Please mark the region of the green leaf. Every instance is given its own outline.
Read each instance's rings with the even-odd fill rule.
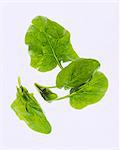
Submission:
[[[32,130],[46,134],[49,134],[51,131],[51,126],[43,112],[40,106],[35,98],[32,93],[29,93],[25,87],[21,86],[19,87],[17,87],[17,92],[16,96],[17,96],[13,103],[12,102],[11,107],[15,112],[16,114],[19,118],[20,119],[26,122],[26,123]]]
[[[68,89],[84,84],[89,81],[93,73],[99,68],[100,64],[97,60],[93,59],[90,59],[80,58],[70,63],[68,66],[61,70],[57,76],[56,81],[56,86],[59,88],[65,87],[63,88]]]
[[[36,83],[34,84],[38,91],[44,99],[44,100],[48,101],[53,100],[57,98],[57,94],[53,93],[50,89],[42,86]]]
[[[108,81],[104,74],[100,72],[96,72],[93,76],[91,80],[87,83],[82,86],[79,86],[81,87],[71,89],[70,94],[71,92],[70,100],[70,104],[73,108],[80,109],[81,109],[91,104],[93,104],[99,101],[104,96],[106,91],[107,91],[108,85]]]
[[[79,57],[73,49],[70,40],[70,33],[60,25],[57,23],[47,18],[42,16],[38,16],[33,19],[31,24],[25,36],[25,42],[28,46],[29,52],[31,59],[31,66],[37,69],[42,72],[50,71],[50,70],[54,69],[57,65],[62,69],[61,61],[64,62],[71,61]]]

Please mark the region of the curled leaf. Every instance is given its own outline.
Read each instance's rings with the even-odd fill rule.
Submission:
[[[39,85],[39,84],[36,83],[34,84],[38,91],[44,99],[44,100],[48,101],[53,100],[57,98],[57,94],[53,93],[50,89]]]
[[[76,87],[81,85],[84,84],[89,81],[92,76],[93,73],[100,67],[100,63],[96,60],[94,59],[90,59],[80,58],[70,63],[68,66],[61,70],[57,76],[56,81],[56,86],[59,88],[65,87],[63,88],[68,89]]]
[[[70,99],[70,104],[73,108],[80,109],[81,109],[91,104],[98,103],[96,102],[100,101],[105,94],[107,90],[108,86],[108,81],[104,74],[100,72],[96,72],[92,77],[90,81],[82,86],[75,88],[71,89],[70,94],[71,94]]]
[[[16,96],[17,96],[13,103],[11,104],[11,108],[15,111],[16,115],[22,120],[26,122],[26,123],[32,130],[46,134],[49,134],[51,131],[51,126],[43,112],[40,106],[35,98],[32,93],[29,93],[27,89],[21,85],[20,87],[17,87],[17,92]]]

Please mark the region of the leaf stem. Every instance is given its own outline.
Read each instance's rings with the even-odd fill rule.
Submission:
[[[39,88],[37,87],[42,88],[58,88],[55,86],[44,86],[37,84],[39,83],[34,83],[35,87]]]
[[[20,88],[21,84],[21,80],[19,75],[18,77],[18,85]]]
[[[73,93],[66,95],[62,97],[59,97],[59,98],[52,100],[55,101],[65,99],[70,97],[75,94]]]
[[[43,86],[46,88],[58,88],[55,86]]]
[[[71,97],[70,96],[70,94],[66,95],[62,97],[60,97],[56,99],[55,100],[55,101],[60,100],[67,98]]]
[[[34,83],[35,88],[36,86],[37,91],[41,93],[41,91],[42,93],[41,88],[56,88],[56,86],[42,86],[37,83]],[[75,92],[72,93],[61,97],[60,97],[53,100],[48,100],[49,102],[52,101],[56,101],[68,98],[75,94]]]

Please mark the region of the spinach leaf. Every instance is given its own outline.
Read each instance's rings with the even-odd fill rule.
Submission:
[[[60,25],[57,23],[47,18],[42,16],[38,16],[33,19],[31,24],[25,36],[25,42],[28,46],[29,52],[31,59],[31,66],[37,69],[42,72],[50,71],[50,70],[54,69],[57,65],[62,69],[61,61],[64,62],[71,61],[79,57],[73,49],[70,40],[70,33]]]
[[[49,134],[51,131],[51,126],[43,112],[40,106],[35,98],[32,93],[29,93],[27,89],[21,85],[18,87],[17,88],[17,92],[16,96],[17,96],[13,103],[12,102],[11,107],[15,112],[16,114],[19,118],[20,119],[26,122],[26,123],[32,130],[46,134]]]
[[[42,86],[37,83],[34,84],[38,91],[44,99],[44,100],[48,101],[53,100],[57,98],[57,94],[53,93],[49,88]]]
[[[56,86],[59,88],[65,87],[63,88],[68,89],[79,86],[83,84],[84,84],[89,81],[93,73],[99,68],[100,64],[97,60],[93,59],[90,59],[80,58],[70,63],[68,66],[61,70],[57,76],[56,81]]]
[[[104,96],[106,91],[107,91],[108,85],[108,81],[104,74],[100,72],[96,72],[93,76],[91,80],[82,86],[79,86],[81,87],[71,89],[70,94],[70,104],[73,108],[80,109],[81,109],[91,104],[93,104],[97,102]]]

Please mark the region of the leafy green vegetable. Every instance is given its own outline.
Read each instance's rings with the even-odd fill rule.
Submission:
[[[73,107],[77,109],[81,109],[87,106],[88,105],[93,104],[97,102],[104,96],[106,91],[107,91],[108,85],[108,81],[104,74],[100,72],[96,72],[93,76],[91,80],[87,83],[82,86],[81,86],[77,88],[71,89],[70,104]]]
[[[96,102],[100,101],[105,94],[107,90],[108,86],[108,81],[104,74],[100,72],[95,72],[92,76],[90,80],[86,83],[82,85],[78,86],[75,87],[70,90],[70,94],[58,98],[53,100],[54,101],[62,100],[63,99],[70,98],[70,104],[73,108],[77,109],[81,109],[91,104],[98,103]]]
[[[93,59],[80,58],[76,53],[73,48],[70,39],[70,35],[69,31],[57,23],[45,17],[41,16],[38,16],[33,19],[31,24],[29,27],[25,36],[25,44],[28,45],[28,49],[31,60],[30,64],[34,68],[42,72],[46,72],[52,70],[56,67],[59,66],[61,69],[56,78],[56,86],[49,87],[47,86],[42,86],[36,83],[34,84],[36,88],[46,102],[56,101],[68,98],[71,106],[76,109],[81,109],[87,106],[99,102],[105,94],[107,90],[108,86],[108,81],[106,77],[103,73],[97,71],[101,64],[97,60]],[[12,104],[11,103],[11,108],[15,111],[16,115],[22,120],[33,130],[41,133],[48,134],[51,132],[51,126],[46,117],[42,109],[32,93],[29,93],[25,87],[21,85],[20,76],[18,79],[18,84],[16,98]],[[57,94],[52,92],[49,88],[59,88],[70,89],[70,94],[60,97],[57,96]],[[62,63],[72,61],[69,65],[64,68],[62,67]]]
[[[17,88],[17,93],[16,97],[17,96],[13,103],[12,102],[11,107],[15,112],[19,118],[20,119],[26,122],[26,123],[32,130],[46,134],[49,134],[51,131],[51,126],[47,119],[46,118],[40,106],[35,98],[32,93],[29,93],[27,89],[21,85],[18,87]]]
[[[34,84],[38,91],[44,99],[45,100],[47,101],[56,99],[57,98],[57,94],[53,93],[50,89],[42,86],[36,83]]]
[[[50,71],[50,70],[54,69],[57,65],[62,69],[61,61],[64,62],[75,60],[75,59],[79,57],[73,49],[70,40],[70,33],[60,25],[57,23],[47,18],[42,16],[37,16],[39,17],[35,17],[32,21],[32,26],[31,24],[25,36],[25,42],[28,46],[29,52],[31,59],[31,66],[37,69],[42,72]]]
[[[83,84],[84,84],[89,81],[93,73],[99,68],[100,64],[97,60],[93,59],[90,59],[80,58],[70,63],[68,66],[61,70],[57,76],[56,81],[56,86],[59,88],[65,87],[63,88],[68,89],[79,86]]]

